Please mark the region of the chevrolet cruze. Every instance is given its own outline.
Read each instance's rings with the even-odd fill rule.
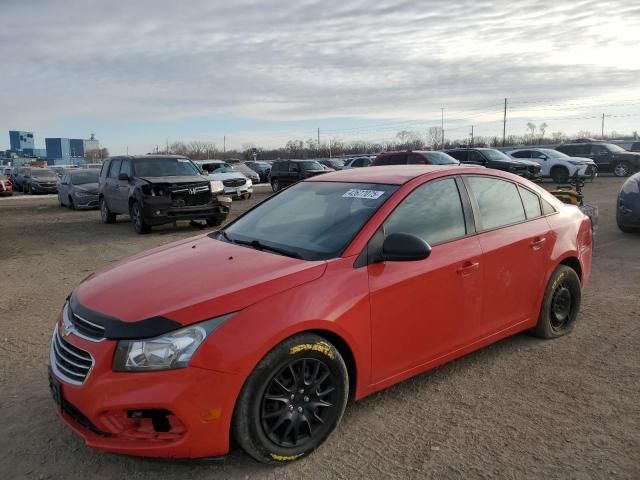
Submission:
[[[577,207],[566,205],[532,183],[509,173],[477,167],[403,165],[338,171],[310,178],[279,192],[221,230],[150,250],[111,266],[85,279],[68,297],[56,323],[51,344],[49,382],[59,417],[92,447],[111,452],[154,457],[202,457],[226,455],[234,441],[255,459],[265,462],[289,462],[311,453],[335,431],[349,399],[358,399],[525,329],[542,338],[560,337],[574,329],[580,305],[581,291],[590,274],[592,251],[591,222]]]

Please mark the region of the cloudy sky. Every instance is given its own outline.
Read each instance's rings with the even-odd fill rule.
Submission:
[[[476,135],[501,135],[504,97],[509,99],[507,133],[523,134],[526,122],[549,124],[548,132],[600,131],[600,115],[606,112],[606,131],[630,132],[640,129],[640,3],[628,0],[612,1],[573,0],[465,1],[276,0],[190,1],[50,1],[0,0],[0,57],[4,60],[0,76],[0,148],[8,148],[8,129],[34,130],[37,146],[44,146],[44,137],[86,137],[93,132],[112,153],[144,153],[168,141],[209,140],[221,147],[226,134],[228,147],[240,148],[245,143],[276,147],[291,139],[314,138],[319,127],[323,138],[388,140],[401,129],[425,133],[428,127],[440,124],[443,107],[447,138],[465,138],[473,123]]]

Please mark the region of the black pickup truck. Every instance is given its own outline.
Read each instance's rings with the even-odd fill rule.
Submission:
[[[208,180],[191,160],[182,156],[164,155],[145,155],[111,157],[105,160],[100,173],[98,190],[102,223],[114,223],[118,214],[129,214],[136,232],[142,234],[150,232],[152,226],[175,222],[179,220],[205,220],[209,226],[219,226],[227,217],[230,209],[231,199],[222,195],[224,188],[221,182]]]

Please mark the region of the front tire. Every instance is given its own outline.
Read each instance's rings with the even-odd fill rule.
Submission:
[[[280,188],[279,180],[277,179],[271,181],[272,190],[273,192],[277,192],[281,189]]]
[[[337,349],[323,338],[314,334],[301,334],[284,341],[272,349],[262,360],[248,378],[238,399],[233,418],[233,434],[238,444],[253,458],[264,463],[279,463],[292,461],[309,454],[325,441],[338,425],[346,406],[349,392],[349,378],[345,362]]]
[[[573,269],[565,265],[559,265],[554,271],[547,285],[537,325],[533,328],[533,333],[540,338],[549,339],[556,338],[570,333],[574,328],[581,302],[581,286],[579,277]]]
[[[141,209],[139,204],[136,200],[130,207],[130,216],[134,226],[136,233],[141,234],[148,234],[151,230],[151,226],[145,223]]]
[[[628,164],[627,163],[623,161],[618,161],[614,166],[613,172],[616,177],[625,177],[629,175],[630,173],[630,168]]]
[[[69,209],[74,210],[75,210],[75,205],[72,197],[70,195],[69,198]]]
[[[562,167],[556,167],[551,170],[550,175],[554,183],[563,184],[567,182],[569,178],[569,172],[566,168]]]

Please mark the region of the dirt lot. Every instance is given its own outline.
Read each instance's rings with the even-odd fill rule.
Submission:
[[[624,235],[616,229],[614,218],[615,199],[621,180],[601,177],[584,188],[587,199],[600,207],[601,223],[597,236],[592,279],[586,290],[578,326],[572,335],[553,341],[540,341],[523,333],[351,405],[338,431],[319,451],[297,463],[276,469],[258,464],[237,450],[221,462],[172,462],[144,460],[91,451],[55,417],[46,379],[48,344],[56,316],[67,294],[89,273],[112,262],[145,249],[199,233],[197,229],[185,225],[161,227],[145,237],[134,234],[130,223],[123,218],[115,225],[101,225],[97,211],[77,212],[59,208],[54,198],[0,199],[0,321],[3,329],[0,335],[0,479],[70,479],[357,478],[640,478],[640,235]],[[263,193],[250,201],[234,203],[236,213],[267,196]]]

